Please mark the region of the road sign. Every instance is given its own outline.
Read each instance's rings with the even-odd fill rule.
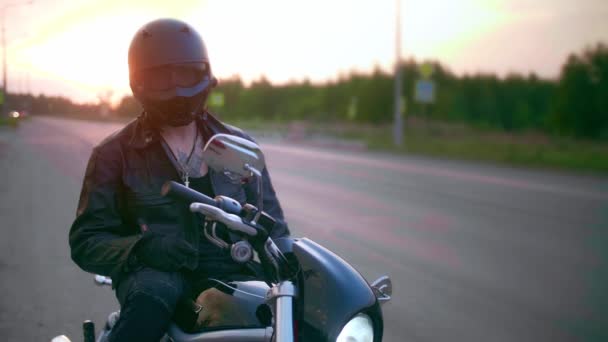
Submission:
[[[425,79],[430,79],[434,72],[434,65],[428,62],[426,62],[419,66],[419,72],[422,78]]]
[[[433,103],[435,99],[435,86],[434,82],[429,80],[421,79],[416,82],[415,89],[415,98],[416,102],[426,104]]]
[[[347,116],[349,120],[355,120],[357,116],[357,101],[358,103],[357,97],[353,96],[349,104],[347,112]]]

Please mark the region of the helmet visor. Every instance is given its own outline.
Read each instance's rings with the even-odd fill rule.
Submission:
[[[209,76],[208,68],[206,63],[188,63],[186,64],[169,65],[142,70],[136,77],[137,81],[147,90],[158,91],[167,90],[176,87],[181,87],[186,88],[191,87],[201,82],[204,78]]]

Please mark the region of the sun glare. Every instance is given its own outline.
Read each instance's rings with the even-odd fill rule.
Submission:
[[[133,25],[132,17],[128,15],[121,16],[103,17],[74,26],[66,28],[63,32],[51,37],[43,43],[31,46],[23,51],[25,59],[36,71],[50,73],[59,78],[82,84],[88,84],[95,87],[128,88],[126,58],[129,39],[125,37],[125,32],[132,32],[138,27]]]
[[[483,35],[505,23],[507,18],[505,13],[500,11],[500,2],[493,0],[486,1],[476,0],[445,1],[439,0],[429,0],[421,1],[405,0],[403,14],[404,18],[403,25],[406,54],[411,54],[416,56],[450,58],[454,54],[461,53],[463,47],[466,43]]]
[[[194,1],[183,1],[184,7],[171,7],[165,1],[164,4],[139,1],[131,2],[127,5],[121,1],[94,1],[73,9],[69,12],[42,25],[42,29],[28,39],[19,42],[10,49],[12,66],[15,70],[22,69],[32,73],[34,77],[38,77],[60,81],[91,94],[89,98],[96,98],[96,94],[112,90],[118,98],[129,93],[127,57],[129,43],[133,35],[142,24],[159,17],[179,17],[187,13],[186,8],[193,8]]]
[[[351,70],[370,70],[376,66],[391,70],[394,60],[395,1],[356,1],[338,0],[329,2],[317,0],[302,2],[283,0],[249,1],[242,0],[200,1],[111,1],[90,0],[78,6],[66,7],[66,12],[39,25],[31,37],[10,46],[9,53],[13,68],[31,71],[34,77],[38,76],[63,82],[96,94],[111,89],[118,95],[129,94],[127,59],[128,45],[133,34],[143,23],[161,17],[173,17],[185,20],[200,30],[208,46],[215,74],[222,78],[237,74],[247,82],[265,76],[275,82],[284,82],[295,79],[325,80]],[[482,1],[478,0],[402,0],[403,51],[405,56],[445,59],[460,53],[467,42],[504,23],[507,18],[501,13],[499,0]]]

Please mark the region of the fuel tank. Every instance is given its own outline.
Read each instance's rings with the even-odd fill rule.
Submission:
[[[202,292],[196,300],[196,303],[202,306],[202,310],[198,315],[197,324],[199,319],[204,319],[206,324],[194,332],[185,332],[176,324],[171,324],[168,333],[172,341],[189,342],[207,341],[212,342],[217,341],[228,342],[237,341],[266,342],[270,341],[272,334],[270,309],[265,303],[265,295],[269,288],[263,281],[227,281],[212,279],[208,279],[210,283],[210,288]]]
[[[226,326],[239,327],[244,328],[263,327],[271,325],[271,314],[270,309],[266,304],[266,294],[269,288],[267,284],[261,281],[234,281],[226,282],[219,280],[209,279],[213,289],[209,289],[203,292],[195,301],[202,306],[204,310],[216,310],[222,318],[215,327]]]

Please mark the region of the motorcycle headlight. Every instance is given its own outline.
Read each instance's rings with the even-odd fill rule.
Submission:
[[[336,342],[373,342],[374,336],[373,326],[372,321],[370,317],[364,314],[358,314],[345,325],[338,336]]]

